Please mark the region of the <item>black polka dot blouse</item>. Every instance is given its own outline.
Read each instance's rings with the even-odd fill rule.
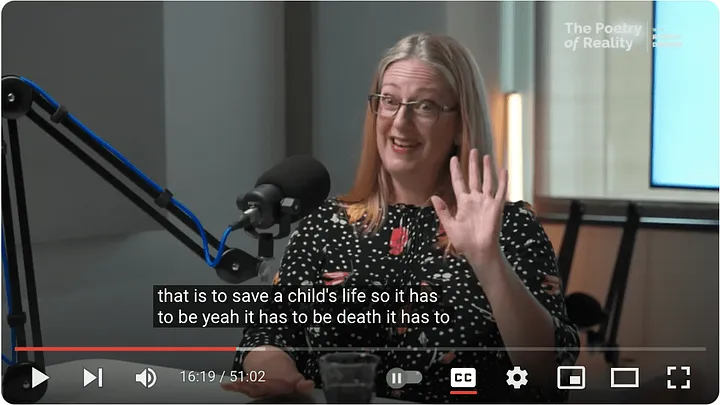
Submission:
[[[373,347],[385,348],[374,353],[381,358],[376,381],[376,396],[423,403],[486,402],[561,402],[566,400],[566,392],[539,388],[533,385],[533,375],[527,375],[528,383],[518,389],[508,384],[508,371],[514,368],[505,349],[488,301],[470,265],[463,259],[446,255],[434,245],[443,231],[432,207],[397,205],[388,207],[382,227],[376,234],[362,235],[358,230],[359,224],[350,223],[340,203],[331,198],[314,213],[303,219],[292,234],[275,281],[276,285],[383,285],[394,284],[439,286],[442,292],[443,304],[453,308],[454,320],[445,326],[425,326],[347,325],[312,327],[277,325],[246,328],[240,347],[270,345],[285,349],[296,362],[298,370],[321,387],[318,359],[332,348]],[[500,241],[505,256],[523,282],[554,318],[557,365],[575,364],[579,339],[577,329],[567,321],[553,249],[542,227],[526,203],[506,203]],[[476,395],[451,395],[451,368],[476,368]],[[399,389],[391,389],[386,382],[386,372],[394,367],[421,371],[422,383],[406,385]],[[234,369],[242,369],[243,353],[239,352],[233,365]]]

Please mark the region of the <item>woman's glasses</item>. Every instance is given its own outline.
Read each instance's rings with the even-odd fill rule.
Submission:
[[[456,109],[445,105],[440,105],[430,100],[423,100],[403,102],[392,96],[377,94],[371,94],[368,97],[372,112],[377,115],[383,117],[394,117],[398,112],[402,106],[406,106],[407,110],[411,111],[412,115],[416,122],[423,125],[430,126],[435,124],[439,118],[440,114],[450,112],[456,111]]]

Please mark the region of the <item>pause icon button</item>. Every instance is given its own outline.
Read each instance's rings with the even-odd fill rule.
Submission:
[[[389,387],[393,389],[398,389],[403,387],[407,382],[404,375],[404,370],[400,368],[394,368],[389,370],[386,376],[386,381]]]
[[[402,384],[402,378],[403,374],[400,372],[393,372],[395,373],[391,373],[391,378],[392,384]]]
[[[422,380],[422,375],[420,371],[414,370],[404,370],[400,368],[394,368],[389,370],[386,376],[386,381],[389,387],[393,389],[399,389],[403,387],[407,384],[419,384]]]

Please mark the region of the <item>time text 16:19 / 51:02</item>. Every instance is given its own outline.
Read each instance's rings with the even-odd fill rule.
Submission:
[[[239,371],[234,370],[230,371],[221,371],[217,372],[213,370],[200,370],[196,371],[182,370],[180,372],[181,383],[195,384],[200,383],[224,383],[247,382],[260,383],[265,382],[265,371],[261,370]]]

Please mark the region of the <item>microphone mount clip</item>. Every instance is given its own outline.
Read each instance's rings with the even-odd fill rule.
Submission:
[[[259,260],[258,269],[258,274],[263,282],[269,282],[274,275],[269,263],[274,259],[274,240],[285,238],[289,235],[293,221],[300,213],[300,200],[290,197],[281,199],[280,208],[280,218],[278,222],[278,230],[276,234],[269,232],[260,232],[251,224],[244,227],[245,232],[253,238],[258,240],[258,250],[257,259]],[[228,283],[235,284],[248,280],[240,271],[242,269],[239,263],[235,261],[236,252],[228,251],[221,257],[220,264],[216,268],[217,277]],[[249,204],[248,211],[253,211],[253,205]]]

